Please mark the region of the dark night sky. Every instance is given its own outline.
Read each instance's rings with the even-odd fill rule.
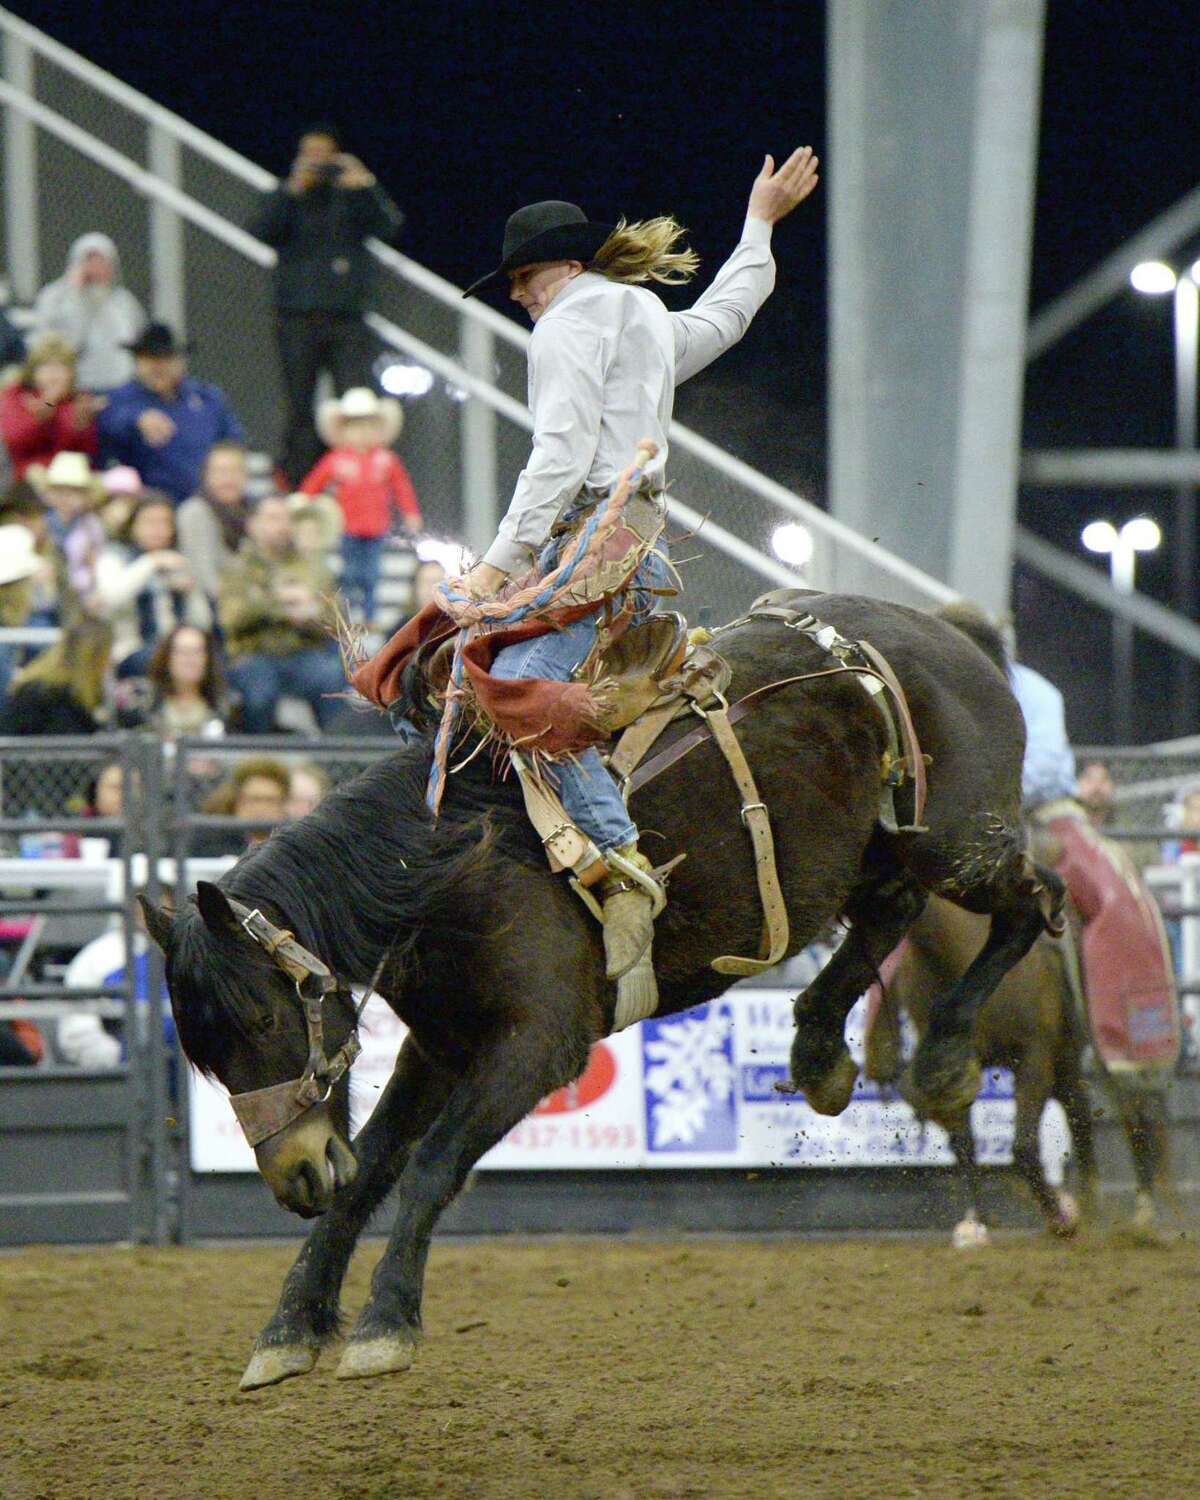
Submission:
[[[718,7],[659,0],[654,6],[416,3],[324,7],[274,3],[246,7],[201,0],[115,24],[112,6],[64,7],[17,2],[11,9],[264,165],[285,171],[299,127],[318,117],[341,122],[348,146],[371,165],[410,217],[402,248],[459,283],[494,263],[504,217],[521,203],[549,195],[577,199],[596,217],[672,212],[692,228],[695,245],[711,269],[733,243],[760,154],[811,141],[834,171],[824,147],[824,3],[765,6],[730,0]],[[1182,6],[1161,0],[1049,0],[1031,302],[1036,309],[1195,185],[1195,53]],[[824,215],[817,198],[776,235],[780,285],[745,344],[680,396],[679,412],[777,476],[820,499],[824,440]],[[1169,301],[1128,294],[1032,366],[1026,398],[1026,441],[1032,444],[1161,444],[1170,442],[1172,415]],[[1022,497],[1022,519],[1073,548],[1084,511],[1100,505],[1121,520],[1119,502],[1062,492]],[[1156,506],[1156,496],[1130,497],[1124,511]],[[1049,650],[1043,664],[1065,673],[1067,661]],[[1142,576],[1151,590],[1161,582],[1152,566]],[[1088,712],[1083,733],[1103,726]]]

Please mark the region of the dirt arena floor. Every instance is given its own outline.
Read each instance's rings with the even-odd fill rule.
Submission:
[[[429,1267],[425,1346],[413,1371],[368,1382],[334,1382],[332,1350],[309,1376],[242,1397],[236,1383],[292,1253],[288,1247],[18,1251],[0,1256],[0,1491],[6,1500],[306,1500],[419,1500],[432,1496],[495,1500],[837,1500],[1001,1496],[1040,1500],[1113,1495],[1178,1500],[1200,1491],[1200,1339],[1197,1322],[1200,1253],[1194,1238],[1139,1245],[1118,1232],[1061,1243],[1004,1236],[984,1252],[959,1254],[940,1241],[612,1240],[449,1242],[435,1245]],[[368,1244],[355,1263],[344,1305],[357,1309],[379,1245]]]

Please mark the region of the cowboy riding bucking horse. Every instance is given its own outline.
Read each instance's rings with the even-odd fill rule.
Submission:
[[[675,389],[737,343],[774,287],[772,228],[814,191],[818,159],[803,146],[777,168],[768,154],[751,188],[741,240],[708,289],[689,310],[671,313],[645,283],[680,284],[692,278],[699,261],[671,216],[612,226],[591,221],[574,203],[546,200],[519,209],[506,222],[500,266],[468,288],[467,297],[506,286],[535,324],[529,346],[529,400],[533,421],[532,450],[493,543],[465,577],[440,584],[433,600],[354,675],[362,696],[402,717],[420,709],[415,665],[427,665],[429,648],[454,641],[428,798],[436,814],[447,774],[450,739],[464,698],[501,737],[525,785],[526,799],[553,860],[574,871],[578,891],[598,887],[608,976],[619,983],[618,1026],[654,1013],[656,991],[651,955],[654,919],[666,903],[664,886],[638,847],[639,834],[619,788],[596,747],[609,736],[603,709],[605,655],[630,628],[646,622],[662,595],[674,592],[665,541],[665,473]]]

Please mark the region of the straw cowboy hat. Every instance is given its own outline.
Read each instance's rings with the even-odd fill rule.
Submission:
[[[463,296],[470,297],[503,285],[509,273],[524,265],[565,260],[577,260],[588,266],[616,226],[592,222],[578,205],[560,200],[546,200],[523,207],[512,214],[507,221],[503,239],[501,263],[497,268],[468,287]]]
[[[309,494],[298,492],[287,497],[287,504],[292,520],[313,519],[319,522],[321,527],[322,549],[328,551],[336,547],[343,531],[343,514],[336,500],[328,494]]]
[[[34,576],[42,566],[42,560],[37,553],[34,536],[27,527],[14,523],[0,525],[0,586],[17,582]]]
[[[87,492],[91,504],[101,503],[108,496],[98,474],[93,471],[86,455],[75,451],[63,450],[55,455],[48,466],[32,465],[26,470],[26,477],[40,493],[50,486],[83,490]]]
[[[348,420],[370,418],[378,419],[383,424],[383,444],[390,447],[400,435],[403,425],[403,412],[400,402],[393,398],[381,398],[368,387],[356,387],[347,390],[340,399],[321,402],[318,408],[316,426],[321,437],[329,447],[341,446],[342,424]]]

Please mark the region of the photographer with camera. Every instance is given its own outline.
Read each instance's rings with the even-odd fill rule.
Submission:
[[[391,243],[399,233],[404,217],[360,160],[342,150],[335,130],[316,125],[303,134],[288,179],[266,197],[249,227],[252,233],[278,251],[274,282],[277,333],[288,411],[281,466],[294,489],[324,451],[314,425],[314,394],[321,370],[329,371],[339,396],[349,388],[368,384],[372,344],[362,319],[370,291],[373,263],[364,242],[373,235]]]

